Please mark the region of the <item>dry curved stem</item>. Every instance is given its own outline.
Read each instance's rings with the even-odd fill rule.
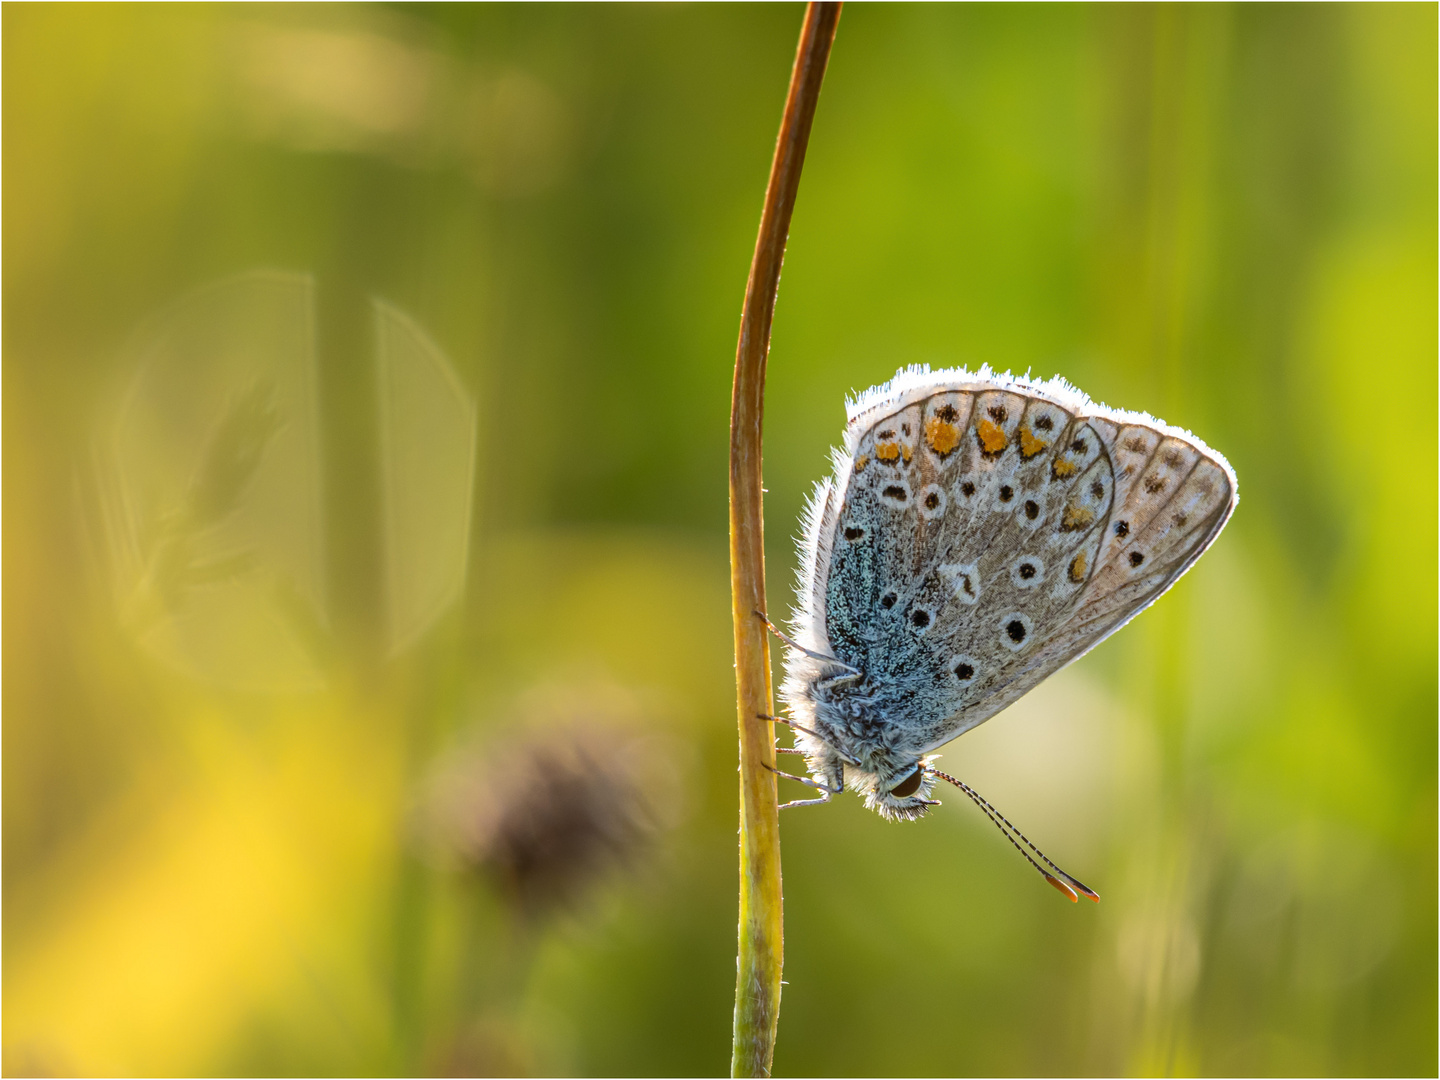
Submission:
[[[730,464],[730,536],[740,758],[740,860],[739,939],[731,1076],[769,1076],[777,1027],[783,950],[783,929],[777,796],[772,722],[761,718],[774,714],[766,625],[755,613],[766,611],[763,538],[762,465],[763,390],[773,314],[784,249],[813,118],[839,14],[840,3],[808,3],[776,148],[742,312],[732,397]]]

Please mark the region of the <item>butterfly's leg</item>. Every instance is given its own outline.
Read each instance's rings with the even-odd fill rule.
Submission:
[[[764,622],[769,631],[790,647],[794,648],[810,658],[838,665],[857,677],[863,674],[859,670],[835,657],[825,655],[806,648],[786,635],[773,624],[764,613],[757,610],[753,613]]]
[[[843,771],[843,764],[837,763],[832,787],[825,787],[818,784],[813,785],[820,788],[822,794],[820,798],[803,800],[793,800],[780,805],[779,809],[791,808],[804,806],[821,805],[828,803],[833,795],[844,790]]]
[[[786,773],[766,764],[765,767],[781,778],[795,781],[832,794],[837,793],[840,789],[831,787],[811,777],[807,777]]]
[[[861,764],[859,759],[836,745],[817,732],[798,724],[787,718],[765,714],[757,714],[757,718],[783,724],[795,730],[808,734],[836,752],[848,765],[857,766]],[[790,748],[780,748],[786,751]]]
[[[821,797],[813,799],[805,799],[793,800],[779,804],[778,809],[782,810],[799,807],[823,805],[831,801],[832,793],[827,790],[822,793]]]
[[[806,753],[801,748],[795,747],[786,747],[778,746],[774,748],[776,753],[801,754]]]
[[[821,805],[829,802],[833,795],[843,790],[843,783],[833,787],[828,786],[812,778],[798,776],[782,772],[768,765],[764,766],[781,778],[792,780],[815,788],[822,793],[818,799],[794,800],[780,805],[780,809],[792,808],[800,806]]]

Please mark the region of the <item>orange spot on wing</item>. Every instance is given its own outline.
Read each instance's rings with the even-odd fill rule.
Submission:
[[[855,462],[854,471],[857,473],[863,472],[869,461],[868,455],[860,455]]]
[[[1072,582],[1078,583],[1083,582],[1087,567],[1087,557],[1085,552],[1081,552],[1075,557],[1070,566],[1069,571],[1069,575]]]
[[[913,451],[909,446],[901,445],[901,451],[904,461],[908,464],[912,459],[913,455]]]
[[[981,417],[976,426],[977,437],[982,451],[987,454],[994,455],[1001,453],[1008,445],[1009,441],[1003,430],[990,419]]]
[[[900,447],[897,443],[891,442],[877,444],[876,449],[876,456],[883,461],[893,461],[900,457],[901,451]]]
[[[1065,508],[1060,527],[1064,531],[1075,531],[1091,524],[1095,517],[1094,512],[1088,509],[1071,504]]]
[[[933,417],[926,421],[925,430],[926,439],[932,450],[943,456],[949,454],[958,446],[960,439],[960,432],[958,426],[937,417]]]
[[[1073,475],[1077,470],[1077,465],[1072,461],[1061,457],[1057,457],[1052,464],[1052,475],[1057,479],[1062,479]]]
[[[1020,440],[1020,448],[1022,457],[1027,460],[1033,457],[1045,449],[1049,444],[1033,434],[1028,426],[1022,426],[1019,432]]]

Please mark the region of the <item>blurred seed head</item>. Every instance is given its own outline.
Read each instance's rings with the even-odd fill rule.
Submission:
[[[644,710],[623,691],[543,692],[517,707],[524,718],[511,735],[496,740],[477,739],[448,756],[437,771],[426,794],[423,818],[427,841],[449,864],[490,879],[520,913],[531,916],[576,905],[590,888],[610,872],[632,870],[657,834],[673,822],[677,808],[676,755],[654,734]]]

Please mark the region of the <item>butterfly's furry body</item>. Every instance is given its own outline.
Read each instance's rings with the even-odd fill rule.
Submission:
[[[929,810],[932,775],[912,791],[914,773],[929,752],[984,721],[1128,621],[1178,579],[1219,532],[1235,506],[1235,479],[1226,461],[1190,435],[1148,416],[1098,407],[1061,380],[1033,384],[982,371],[911,369],[852,404],[845,446],[834,454],[835,475],[819,484],[806,514],[794,631],[800,647],[788,649],[782,692],[797,726],[796,739],[816,780],[833,790],[844,782],[887,818],[916,818]]]
[[[919,789],[908,798],[891,796],[890,790],[914,774],[916,766],[929,760],[915,748],[905,725],[886,718],[897,714],[898,703],[875,693],[873,687],[822,677],[812,689],[809,709],[792,707],[794,712],[807,718],[799,722],[815,731],[821,738],[797,730],[795,744],[803,750],[811,773],[836,790],[845,784],[865,798],[867,806],[891,818],[917,818],[928,810],[934,777],[923,776]]]

